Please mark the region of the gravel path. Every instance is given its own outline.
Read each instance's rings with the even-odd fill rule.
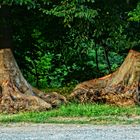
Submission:
[[[140,126],[134,126],[130,125],[122,126],[124,125],[118,126],[120,125],[108,126],[104,126],[84,125],[74,125],[56,124],[10,124],[6,125],[0,125],[0,140],[140,140]]]

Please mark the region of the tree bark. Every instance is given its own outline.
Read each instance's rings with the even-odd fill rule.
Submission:
[[[88,81],[82,83],[76,86],[73,92],[70,96],[70,99],[72,99],[76,100],[80,102],[96,102],[113,104],[120,105],[129,105],[140,104],[140,53],[133,50],[130,50],[129,53],[124,62],[117,71],[111,74],[101,78],[95,79]]]

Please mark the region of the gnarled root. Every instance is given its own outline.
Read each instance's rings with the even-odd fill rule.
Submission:
[[[45,93],[33,87],[32,88],[32,89],[35,94],[36,95],[46,102],[52,105],[52,107],[58,107],[63,104],[66,104],[67,103],[67,99],[63,96],[57,93],[58,92],[53,92],[45,94]]]
[[[33,90],[33,93],[29,95],[24,94],[20,91],[19,90],[13,83],[9,81],[6,81],[2,83],[0,92],[0,112],[7,113],[15,113],[21,111],[43,111],[48,110],[55,106],[55,107],[58,106],[63,103],[66,103],[66,99],[63,96],[56,93],[54,94],[48,94],[42,93],[41,97],[37,96],[35,92],[35,90]],[[42,92],[38,90],[38,92],[39,92],[41,93]],[[37,92],[37,89],[36,90]],[[53,100],[54,99],[56,100]]]
[[[16,87],[9,81],[5,81],[7,82],[3,82],[1,86],[2,90],[0,101],[0,111],[3,112],[9,113],[9,112],[11,113],[21,111],[30,111],[43,110],[47,110],[52,108],[51,104],[50,104],[35,96],[31,95],[26,95],[20,92],[17,87]]]
[[[68,99],[76,101],[77,103],[77,101],[81,103],[101,103],[114,104],[120,106],[135,105],[135,104],[137,100],[138,99],[134,100],[135,90],[131,92],[132,91],[128,92],[129,91],[125,92],[125,90],[121,91],[117,90],[119,91],[114,91],[113,89],[113,91],[106,89],[97,89],[91,88],[87,89],[80,88],[76,89],[75,89]]]

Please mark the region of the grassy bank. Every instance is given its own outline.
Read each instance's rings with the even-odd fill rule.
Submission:
[[[83,124],[81,123],[100,124],[140,124],[140,116],[139,118],[140,112],[140,107],[136,106],[132,107],[120,107],[107,105],[89,104],[75,104],[73,103],[68,105],[62,106],[58,109],[50,110],[52,111],[40,112],[30,112],[15,114],[12,115],[11,113],[10,115],[2,114],[0,116],[0,121],[1,123],[20,122],[24,122],[43,123],[78,123]]]

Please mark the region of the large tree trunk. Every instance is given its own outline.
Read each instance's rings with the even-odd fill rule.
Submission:
[[[1,92],[0,105],[0,109],[3,113],[4,111],[8,112],[10,111],[10,112],[22,110],[29,110],[44,109],[48,109],[52,106],[39,98],[35,97],[31,87],[26,81],[23,77],[17,65],[12,53],[10,49],[0,49],[0,80]]]
[[[24,78],[14,58],[11,48],[12,46],[11,41],[11,37],[10,16],[10,11],[9,7],[3,5],[0,9],[0,112],[5,112],[9,113],[9,112],[13,113],[19,111],[30,111],[39,110],[37,111],[43,110],[47,110],[53,107],[59,106],[60,104],[65,103],[66,103],[66,98],[54,92],[49,94],[46,94],[30,86]]]
[[[12,53],[11,49],[5,49],[0,49],[0,112],[9,112],[26,111],[43,110],[47,110],[53,107],[55,107],[61,104],[61,103],[65,103],[66,101],[65,97],[62,96],[57,94],[57,93],[46,94],[30,86],[27,82],[22,75],[20,70],[19,69]]]
[[[140,104],[140,58],[140,53],[132,50],[130,50],[130,51],[124,62],[119,69],[115,72],[111,74],[104,77],[98,79],[94,79],[89,81],[84,82],[76,86],[73,92],[70,96],[70,99],[73,99],[82,102],[97,102],[114,104],[121,105],[129,105]]]

